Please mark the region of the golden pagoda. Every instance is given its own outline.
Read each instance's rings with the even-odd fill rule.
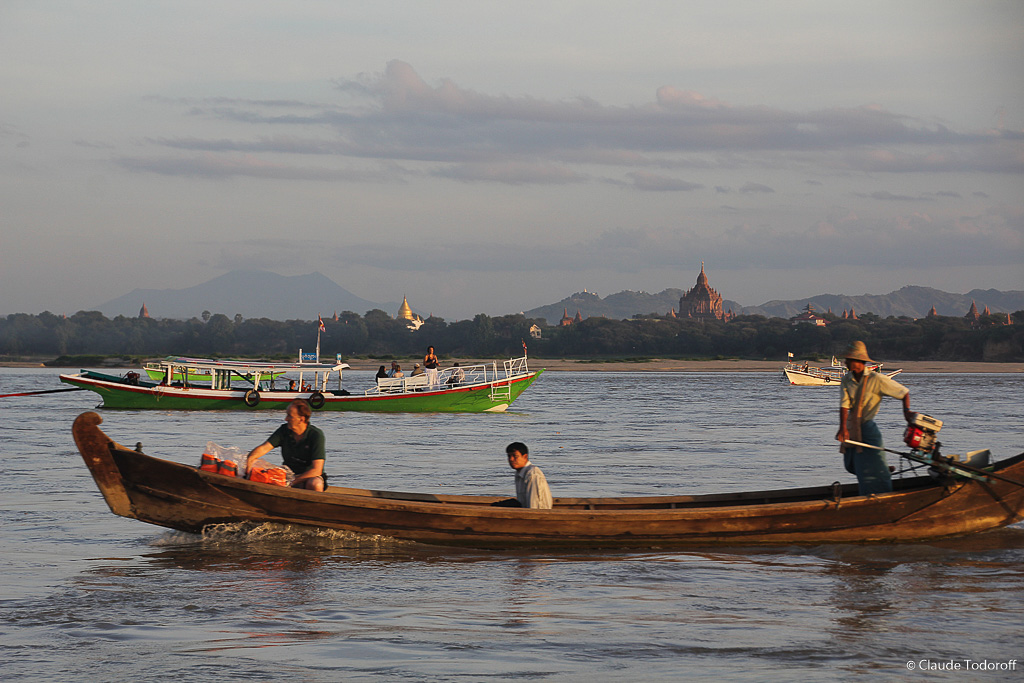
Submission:
[[[397,318],[408,320],[414,320],[415,316],[412,311],[409,305],[405,296],[403,296],[403,301],[398,311]]]
[[[395,318],[408,321],[408,328],[414,330],[418,330],[424,323],[423,319],[412,311],[405,296],[403,296],[403,301]]]

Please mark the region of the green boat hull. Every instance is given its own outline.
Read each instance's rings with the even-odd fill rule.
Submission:
[[[103,408],[145,410],[284,410],[294,398],[311,398],[310,392],[276,391],[261,391],[256,405],[246,403],[246,390],[215,391],[197,387],[187,389],[160,386],[142,382],[136,385],[126,384],[122,378],[86,371],[80,375],[61,375],[62,382],[95,392],[101,396]],[[364,412],[503,412],[542,374],[543,369],[511,378],[471,386],[437,390],[367,396],[328,391],[323,393],[323,405],[314,408],[315,412],[349,411]]]

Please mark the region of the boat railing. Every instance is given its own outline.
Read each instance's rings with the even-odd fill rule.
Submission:
[[[370,396],[384,394],[406,393],[416,391],[432,391],[484,384],[523,375],[529,372],[526,357],[504,361],[502,371],[498,370],[497,362],[447,367],[439,370],[436,384],[431,385],[426,374],[396,378],[380,378],[376,385],[366,390],[365,395]]]
[[[470,365],[444,368],[439,371],[438,376],[438,383],[445,387],[453,387],[478,384],[489,381],[487,364]],[[493,374],[493,366],[490,374]]]
[[[486,364],[478,364],[446,368],[439,370],[436,383],[431,385],[427,374],[397,378],[379,378],[376,385],[366,390],[365,395],[370,396],[384,394],[406,393],[417,391],[433,391],[463,386],[480,384],[488,381],[488,369]],[[493,369],[490,374],[493,375]]]
[[[527,360],[526,356],[516,358],[504,361],[504,365],[505,377],[508,378],[520,375],[526,374],[529,372]]]

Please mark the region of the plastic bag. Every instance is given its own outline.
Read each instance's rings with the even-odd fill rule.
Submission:
[[[249,480],[260,481],[266,483],[272,483],[284,486],[290,486],[294,480],[295,476],[292,470],[284,465],[274,465],[261,458],[254,462],[248,476]],[[280,475],[277,471],[283,472],[283,479],[279,479]]]
[[[228,447],[221,446],[212,441],[208,441],[204,453],[211,455],[220,460],[233,460],[237,462],[243,461],[247,454],[239,448],[234,446]]]
[[[237,447],[223,447],[212,441],[208,441],[201,459],[200,469],[230,476],[237,476],[239,466],[238,462],[245,462],[245,453]]]

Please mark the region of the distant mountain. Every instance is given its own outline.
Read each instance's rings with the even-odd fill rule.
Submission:
[[[624,319],[639,315],[655,314],[664,315],[673,309],[678,312],[680,298],[685,294],[685,290],[671,288],[655,294],[639,291],[626,290],[602,299],[597,295],[586,291],[573,294],[558,302],[523,312],[527,318],[543,318],[551,325],[557,324],[566,313],[572,318],[579,311],[582,317],[605,317],[615,319]],[[739,312],[740,307],[735,301],[723,300],[723,309]]]
[[[934,305],[939,316],[964,316],[974,301],[980,313],[987,305],[992,313],[1012,313],[1024,309],[1024,291],[973,290],[965,294],[953,294],[926,287],[908,286],[888,294],[853,296],[823,294],[804,299],[788,301],[774,300],[754,307],[742,307],[735,301],[723,300],[723,308],[739,314],[789,318],[803,311],[809,302],[818,313],[830,310],[837,315],[852,309],[861,314],[870,312],[883,317],[896,316],[925,317]],[[657,294],[627,290],[604,298],[589,292],[576,293],[555,303],[525,311],[526,318],[545,318],[549,324],[557,324],[565,313],[574,317],[578,310],[583,318],[599,316],[615,319],[626,319],[637,315],[654,314],[665,315],[672,308],[678,312],[679,300],[686,291],[679,289],[667,289]]]
[[[296,276],[283,276],[265,271],[239,271],[227,273],[202,284],[183,289],[138,289],[100,305],[95,309],[110,317],[121,315],[133,317],[138,315],[144,303],[153,318],[187,319],[200,316],[204,310],[233,317],[239,313],[245,318],[268,318],[278,320],[314,320],[318,314],[326,318],[346,310],[362,314],[377,307],[392,313],[398,310],[399,303],[380,304],[360,298],[319,273]]]
[[[933,306],[940,316],[964,316],[974,301],[980,313],[987,305],[992,313],[1011,313],[1024,309],[1024,291],[1002,292],[994,289],[984,290],[977,289],[964,294],[954,294],[931,288],[915,286],[907,286],[888,294],[852,296],[824,294],[793,301],[770,301],[759,306],[742,308],[742,313],[764,315],[770,317],[791,317],[798,314],[810,303],[818,313],[830,310],[837,315],[852,308],[858,314],[870,312],[884,318],[891,316],[925,317]]]

